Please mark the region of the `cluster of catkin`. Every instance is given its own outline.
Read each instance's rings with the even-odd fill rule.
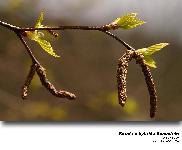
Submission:
[[[33,63],[30,68],[30,70],[26,79],[25,83],[22,88],[22,98],[25,99],[27,98],[28,94],[28,90],[32,80],[36,72],[37,72],[37,76],[38,75],[41,82],[44,87],[53,95],[57,97],[70,99],[71,100],[75,99],[76,97],[75,95],[69,92],[62,90],[57,90],[53,84],[49,81],[47,77],[45,67],[44,69],[41,65],[34,63]]]
[[[122,106],[124,106],[126,102],[127,98],[126,90],[126,86],[127,80],[126,82],[128,69],[129,62],[133,59],[135,59],[137,64],[138,64],[141,66],[143,74],[144,74],[146,83],[147,85],[150,96],[150,117],[152,118],[155,116],[157,104],[156,105],[157,100],[157,97],[156,90],[153,78],[151,74],[150,68],[145,64],[143,57],[143,55],[133,50],[127,50],[125,54],[119,59],[117,71],[117,75],[118,91],[118,96],[119,104]]]

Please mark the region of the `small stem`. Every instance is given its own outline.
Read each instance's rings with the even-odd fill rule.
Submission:
[[[108,31],[99,30],[102,32],[110,36],[119,42],[127,48],[127,50],[136,50],[133,48],[128,44],[119,38],[115,35]]]
[[[17,35],[25,47],[28,53],[31,58],[33,63],[40,64],[33,54],[31,50],[23,38],[22,35],[21,36],[18,32]]]
[[[0,25],[9,29],[16,32],[17,31],[21,29],[21,28],[7,23],[2,21],[0,21]]]

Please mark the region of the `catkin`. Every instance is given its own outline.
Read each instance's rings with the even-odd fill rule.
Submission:
[[[151,72],[149,68],[144,62],[143,56],[140,53],[136,52],[135,52],[133,56],[136,60],[137,63],[140,64],[140,65],[142,69],[142,71],[145,77],[145,79],[148,89],[150,96],[150,116],[151,118],[155,117],[155,115],[157,107],[157,97],[156,90],[153,78],[151,74]]]
[[[22,88],[22,99],[26,99],[28,95],[28,91],[29,87],[34,75],[35,75],[36,67],[34,63],[33,63],[30,68],[30,70],[26,79],[25,83]]]
[[[128,51],[119,59],[117,71],[117,76],[118,92],[118,96],[119,104],[122,106],[124,106],[127,98],[126,89],[126,81],[128,68],[128,64],[131,60],[133,56],[134,51],[130,50],[126,50]]]
[[[45,69],[41,66],[39,65],[37,65],[36,70],[41,82],[44,87],[46,87],[47,90],[53,95],[57,97],[70,99],[71,100],[76,98],[77,97],[73,94],[69,92],[61,90],[59,92],[50,81],[49,83],[49,80],[47,78]]]

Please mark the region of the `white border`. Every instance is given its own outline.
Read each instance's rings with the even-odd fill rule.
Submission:
[[[52,150],[63,149],[96,150],[106,150],[113,149],[113,150],[125,148],[130,149],[152,149],[156,148],[156,150],[160,148],[165,149],[179,149],[181,146],[181,132],[182,127],[181,123],[177,122],[171,123],[156,123],[152,122],[144,123],[129,122],[111,123],[52,123],[8,123],[0,122],[0,149],[4,150],[8,149],[13,150]],[[180,134],[179,143],[174,141],[169,143],[163,142],[164,143],[159,142],[161,138],[160,136],[118,136],[119,132],[127,133],[130,132],[147,132],[179,132]],[[157,142],[153,142],[154,140],[158,140]]]

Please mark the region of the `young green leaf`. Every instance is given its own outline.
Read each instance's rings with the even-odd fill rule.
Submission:
[[[138,52],[144,56],[144,60],[145,64],[151,67],[156,68],[156,63],[155,62],[150,56],[154,53],[161,50],[163,48],[168,45],[170,44],[168,43],[158,43],[160,44],[156,44],[151,46],[147,48],[144,48],[136,50],[136,52]]]
[[[145,22],[137,18],[136,19],[137,13],[130,13],[124,16],[120,16],[122,17],[118,18],[111,23],[110,25],[112,25],[118,28],[127,29],[131,29],[141,25],[145,23]]]
[[[144,56],[144,63],[149,66],[153,68],[157,68],[156,63],[152,58],[148,56]]]
[[[44,18],[44,12],[42,11],[39,16],[36,22],[35,27],[35,28],[39,28],[42,27],[42,22]]]
[[[170,44],[168,43],[158,43],[160,44],[156,44],[151,46],[147,48],[138,49],[137,51],[143,54],[144,55],[149,56],[158,51],[159,51],[166,46]]]
[[[61,57],[57,55],[54,51],[50,43],[44,39],[43,40],[44,36],[43,32],[36,30],[34,31],[26,31],[26,36],[30,39],[36,41],[46,52],[55,57]],[[46,26],[42,25],[43,17],[44,17],[44,13],[42,12],[41,11],[40,15],[37,20],[35,26],[35,28],[39,28],[44,27]]]

